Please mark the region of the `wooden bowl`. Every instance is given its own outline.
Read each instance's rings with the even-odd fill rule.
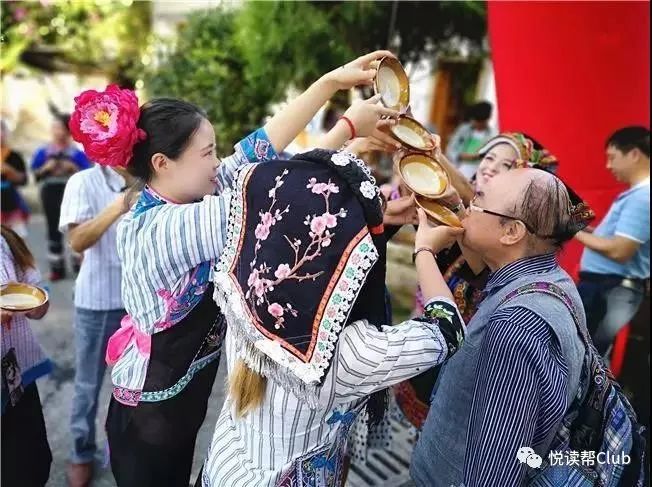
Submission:
[[[421,124],[413,118],[402,114],[398,119],[397,123],[388,129],[391,135],[403,145],[409,149],[421,152],[428,152],[434,148],[432,141],[430,132]]]
[[[424,154],[417,154],[413,153],[405,156],[399,161],[398,166],[399,174],[407,187],[416,194],[426,198],[436,198],[442,195],[446,190],[450,183],[448,174],[444,168],[433,158]]]
[[[23,312],[32,310],[41,306],[47,302],[49,298],[46,291],[38,287],[23,283],[10,282],[0,287],[0,307],[5,310]]]
[[[446,207],[432,200],[430,200],[418,195],[416,197],[416,204],[425,211],[428,217],[440,224],[453,227],[463,227],[460,220],[455,213]]]
[[[381,101],[385,107],[402,112],[406,111],[409,105],[410,95],[409,79],[404,69],[401,64],[397,59],[389,57],[384,57],[379,63],[374,81],[374,86],[375,94],[381,94]]]

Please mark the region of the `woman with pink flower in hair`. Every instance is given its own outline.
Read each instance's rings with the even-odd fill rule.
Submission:
[[[373,82],[377,60],[392,53],[377,50],[323,76],[260,129],[238,142],[233,155],[220,161],[215,152],[215,131],[203,112],[195,105],[176,99],[155,99],[139,107],[134,93],[111,85],[105,92],[87,91],[76,98],[76,107],[70,126],[74,139],[82,143],[89,156],[100,164],[123,167],[142,183],[142,191],[134,206],[118,225],[118,252],[122,265],[122,294],[127,314],[118,331],[110,338],[105,358],[112,366],[113,395],[106,424],[113,472],[119,486],[188,486],[196,437],[204,418],[217,369],[225,325],[223,316],[213,300],[212,267],[224,249],[231,194],[228,190],[240,165],[273,159],[291,142],[335,91]],[[337,148],[354,134],[369,135],[383,115],[396,116],[395,112],[377,105],[378,97],[354,104],[324,140]],[[265,221],[258,232],[266,233]]]

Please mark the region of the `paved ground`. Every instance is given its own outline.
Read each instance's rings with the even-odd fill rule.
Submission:
[[[69,428],[69,418],[73,393],[74,367],[74,347],[72,329],[72,295],[74,280],[68,279],[50,285],[51,307],[45,319],[39,322],[35,322],[33,327],[41,344],[57,367],[51,375],[38,381],[50,444],[54,458],[48,487],[63,487],[67,485],[65,478],[66,464],[71,444]],[[198,473],[212,435],[212,431],[223,401],[224,378],[222,374],[218,374],[211,400],[207,418],[200,432],[195,453],[195,463],[193,469],[193,479]],[[38,262],[39,268],[45,275],[47,271],[45,222],[41,215],[34,215],[30,224],[28,242]],[[97,419],[98,445],[105,446],[104,423],[110,396],[109,379],[107,373],[100,398],[100,408]],[[109,468],[103,468],[104,456],[98,455],[98,465],[95,486],[100,487],[116,486]],[[225,367],[220,367],[220,371],[224,371]]]

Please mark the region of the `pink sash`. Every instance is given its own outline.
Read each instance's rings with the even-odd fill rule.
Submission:
[[[137,328],[129,315],[126,315],[121,322],[121,328],[118,330],[109,338],[105,358],[107,365],[114,365],[122,355],[124,351],[131,342],[134,337],[136,342],[137,347],[140,353],[146,356],[150,356],[151,346],[151,336],[142,332]]]

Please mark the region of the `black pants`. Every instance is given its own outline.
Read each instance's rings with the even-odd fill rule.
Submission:
[[[142,441],[139,437],[136,425],[130,424],[122,435],[109,433],[110,463],[118,487],[188,487],[190,479],[195,443],[195,438],[189,441],[181,441],[176,445],[157,445]],[[123,406],[112,398],[109,410],[109,420],[115,420],[116,415],[122,415],[121,409],[129,406]]]
[[[41,487],[45,485],[49,477],[52,456],[48,441],[40,399],[36,384],[33,383],[26,387],[22,396],[15,406],[8,404],[1,420],[1,458],[2,462],[1,473],[1,479],[3,487]]]
[[[160,402],[140,403],[135,407],[127,406],[111,399],[106,425],[110,451],[111,468],[118,487],[188,487],[189,483],[197,434],[206,414],[207,404],[220,360],[216,360],[197,373],[183,391],[171,398]]]
[[[63,243],[63,236],[58,228],[62,201],[66,182],[47,182],[43,184],[40,192],[41,200],[47,223],[48,237],[48,247],[50,258],[51,270],[56,272],[63,273],[65,269],[63,257],[64,250]]]

